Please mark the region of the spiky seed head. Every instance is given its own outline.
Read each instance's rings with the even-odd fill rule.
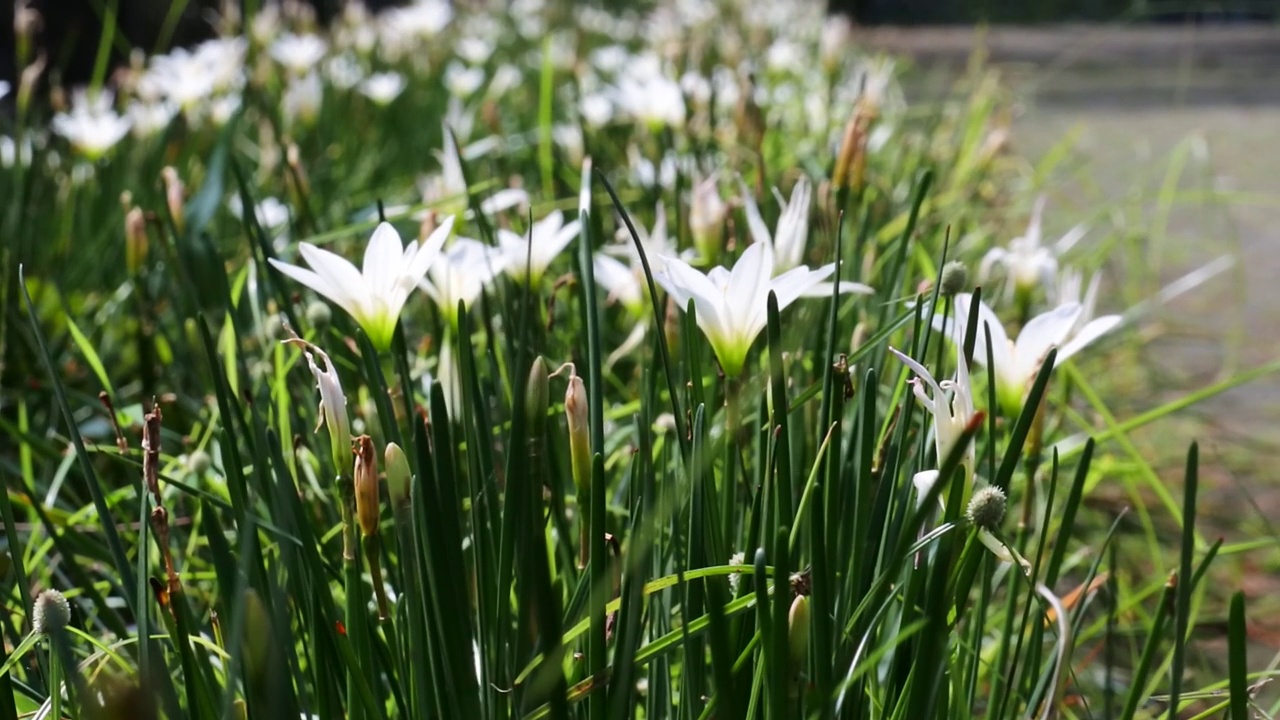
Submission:
[[[1003,520],[1005,515],[1007,502],[1005,493],[997,486],[987,486],[975,492],[967,507],[966,516],[973,525],[982,529],[991,530],[998,528]]]
[[[953,296],[966,290],[968,283],[968,272],[966,267],[961,261],[951,261],[944,266],[940,274],[940,292],[945,296]]]
[[[62,593],[53,589],[41,591],[36,597],[33,609],[32,623],[34,632],[41,634],[48,634],[64,628],[69,625],[71,617],[71,609],[68,601]]]

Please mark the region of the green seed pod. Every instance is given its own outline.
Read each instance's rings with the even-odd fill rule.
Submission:
[[[968,272],[966,267],[961,261],[951,261],[944,266],[940,274],[940,293],[945,296],[953,296],[966,290],[968,285]]]
[[[569,435],[572,472],[579,499],[579,505],[585,507],[585,501],[590,491],[592,468],[592,459],[589,428],[589,407],[584,382],[575,374],[571,374],[565,396],[565,409]]]
[[[1004,517],[1006,509],[1006,496],[1000,488],[993,486],[987,486],[975,492],[967,507],[966,516],[975,527],[991,531],[999,527]]]

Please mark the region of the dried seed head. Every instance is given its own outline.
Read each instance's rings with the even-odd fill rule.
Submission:
[[[1006,494],[997,486],[987,486],[975,492],[967,507],[966,516],[973,525],[982,529],[991,530],[998,528],[1003,520],[1006,509]]]
[[[961,261],[951,261],[944,266],[940,274],[940,292],[945,296],[953,296],[966,290],[968,283],[968,272],[966,267]]]
[[[33,631],[39,634],[48,634],[63,629],[69,625],[71,617],[71,609],[68,601],[62,593],[56,590],[48,589],[38,594],[34,602],[32,622]]]
[[[354,471],[354,481],[357,519],[363,537],[369,537],[377,534],[380,513],[377,462],[372,439],[366,434],[355,439],[354,452],[355,456]]]

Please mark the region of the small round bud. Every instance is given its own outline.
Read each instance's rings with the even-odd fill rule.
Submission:
[[[968,272],[966,267],[961,261],[952,261],[944,265],[940,274],[940,292],[945,296],[953,296],[967,289],[968,281]]]
[[[810,619],[810,609],[809,598],[804,595],[797,595],[794,600],[789,611],[789,658],[792,669],[797,671],[802,667],[806,657],[809,641]]]
[[[331,321],[332,317],[332,311],[328,304],[320,301],[314,301],[306,307],[305,314],[308,322],[315,328],[320,329],[327,327]]]
[[[187,456],[186,466],[188,471],[194,475],[201,476],[208,472],[211,468],[212,464],[211,456],[206,452],[202,450],[195,450]]]
[[[62,593],[56,590],[51,589],[40,592],[35,600],[32,620],[33,630],[38,634],[48,634],[63,629],[69,625],[71,617],[71,609],[68,601]]]
[[[384,452],[384,458],[389,496],[394,508],[399,509],[407,506],[411,498],[411,470],[406,456],[402,449],[393,441],[386,445]]]
[[[967,507],[966,516],[973,525],[982,529],[991,530],[999,527],[1004,517],[1006,509],[1006,494],[997,486],[987,486],[975,492]]]

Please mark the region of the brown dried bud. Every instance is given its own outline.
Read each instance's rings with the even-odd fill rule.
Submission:
[[[377,460],[372,439],[367,435],[361,435],[355,439],[354,489],[357,519],[363,538],[377,535],[380,511]]]
[[[161,173],[165,188],[166,203],[176,229],[181,233],[184,226],[184,199],[185,189],[176,169],[171,166],[166,166]]]

